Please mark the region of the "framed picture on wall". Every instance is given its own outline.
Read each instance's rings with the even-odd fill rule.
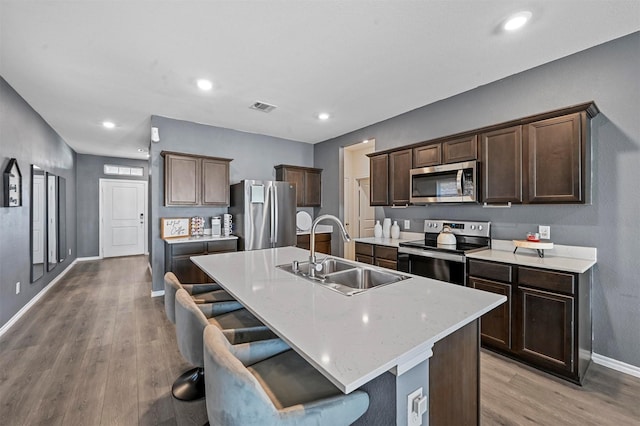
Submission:
[[[17,207],[22,206],[22,177],[16,158],[11,158],[4,172],[3,180],[4,192],[4,207]]]
[[[161,239],[171,238],[186,237],[190,236],[190,218],[161,218]]]

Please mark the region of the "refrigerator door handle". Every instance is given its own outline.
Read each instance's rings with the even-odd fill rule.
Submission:
[[[278,226],[279,222],[278,211],[278,194],[277,187],[275,184],[273,187],[273,203],[272,203],[274,214],[272,212],[272,217],[274,222],[273,231],[273,239],[274,247],[277,247],[278,241]]]
[[[270,233],[269,237],[270,247],[274,247],[274,241],[275,219],[275,212],[273,192],[273,186],[269,186],[268,193],[268,199],[270,207]]]

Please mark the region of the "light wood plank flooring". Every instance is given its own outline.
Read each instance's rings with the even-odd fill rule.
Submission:
[[[145,255],[79,263],[0,339],[0,425],[203,425],[207,418],[203,402],[187,403],[174,400],[170,394],[171,382],[190,366],[181,357],[176,345],[174,328],[164,316],[163,298],[150,298],[151,285]],[[591,365],[583,387],[576,386],[483,351],[481,358],[482,424],[533,425],[625,425],[640,424],[640,380],[597,365]]]

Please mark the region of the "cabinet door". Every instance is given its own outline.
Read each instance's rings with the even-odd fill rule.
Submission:
[[[201,178],[201,161],[199,158],[167,154],[165,157],[165,206],[193,206],[200,204]]]
[[[374,261],[373,257],[360,254],[356,254],[355,259],[358,262],[374,265]]]
[[[572,297],[526,287],[519,287],[517,291],[518,297],[518,305],[517,338],[515,344],[515,350],[522,358],[544,367],[557,371],[569,373],[574,372],[574,363],[572,358],[574,341],[573,319],[574,313],[574,298]]]
[[[511,309],[512,297],[512,285],[510,284],[470,277],[469,280],[469,286],[476,289],[506,296],[507,301],[481,317],[481,337],[482,343],[489,346],[511,351],[512,343],[511,337],[512,335],[511,329],[512,319]]]
[[[229,163],[225,161],[214,160],[205,158],[202,161],[202,205],[216,205],[229,206]]]
[[[442,143],[443,159],[443,164],[477,160],[477,135],[462,138],[444,142]]]
[[[184,284],[195,283],[205,283],[209,281],[206,275],[202,270],[191,261],[190,256],[179,256],[173,258],[171,262],[171,270],[176,276],[180,282]]]
[[[370,206],[385,206],[389,205],[389,192],[388,188],[389,180],[389,170],[388,166],[389,154],[383,154],[370,157]]]
[[[283,180],[291,183],[295,186],[296,190],[296,206],[305,206],[305,174],[304,170],[300,169],[286,168],[284,171],[284,176]]]
[[[584,112],[545,120],[526,125],[524,135],[524,164],[528,169],[525,185],[526,195],[526,201],[530,203],[573,203],[584,202],[585,139],[582,135],[582,123],[587,121],[582,118]]]
[[[393,270],[397,270],[397,262],[395,261],[391,261],[389,260],[376,258],[375,263],[375,265],[381,267]]]
[[[507,202],[522,203],[522,134],[521,125],[481,134],[482,182],[482,201],[490,203],[495,202],[502,203]]]
[[[396,205],[409,205],[410,185],[409,181],[410,177],[410,170],[412,166],[412,149],[407,149],[402,151],[393,152],[389,154],[390,174],[391,181],[389,186],[390,192],[391,204]]]
[[[306,170],[304,177],[304,206],[311,207],[321,207],[321,171],[311,170]]]
[[[442,158],[441,149],[442,145],[439,143],[428,145],[418,147],[413,149],[413,167],[417,168],[438,165],[442,163]]]

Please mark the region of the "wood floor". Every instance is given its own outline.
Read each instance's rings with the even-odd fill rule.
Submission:
[[[175,378],[190,367],[177,351],[174,328],[165,317],[162,297],[150,298],[150,277],[145,256],[80,262],[0,339],[0,425],[203,425],[206,421],[204,402],[186,403],[171,399],[170,386]],[[573,385],[483,351],[481,358],[482,424],[487,425],[501,424],[510,425],[625,425],[640,424],[640,380],[597,365],[591,365],[583,387]]]

